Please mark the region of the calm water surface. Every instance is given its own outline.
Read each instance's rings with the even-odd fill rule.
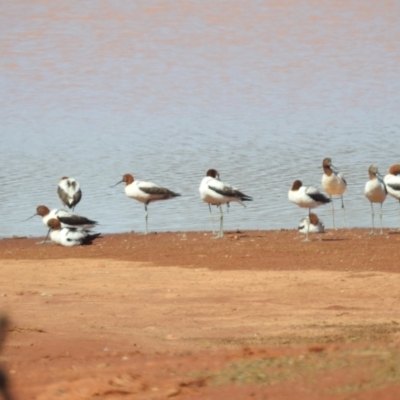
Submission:
[[[55,1],[21,0],[0,2],[0,118],[1,122],[0,197],[0,237],[19,235],[40,236],[47,231],[38,217],[23,223],[19,221],[32,215],[39,204],[60,208],[55,185],[64,174],[79,179],[84,197],[75,212],[100,221],[100,232],[144,231],[144,206],[124,196],[123,185],[109,188],[129,172],[141,180],[150,180],[182,193],[183,197],[149,205],[149,226],[152,231],[210,230],[208,206],[199,199],[198,186],[208,168],[218,168],[222,179],[240,188],[255,199],[244,208],[234,203],[225,219],[225,229],[267,229],[294,228],[306,212],[288,201],[287,192],[295,179],[321,187],[322,159],[328,156],[345,173],[349,184],[345,196],[348,227],[370,226],[370,206],[363,194],[369,165],[376,162],[385,174],[390,165],[400,162],[399,140],[400,124],[400,25],[398,21],[400,2],[364,0],[336,1],[218,1],[205,0],[179,1]],[[389,196],[384,204],[384,224],[388,227],[399,227],[398,203]],[[331,227],[330,206],[316,210],[327,226]],[[336,200],[337,226],[342,226],[340,200]]]

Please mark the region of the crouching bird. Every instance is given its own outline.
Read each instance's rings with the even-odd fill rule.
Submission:
[[[50,236],[51,240],[57,244],[68,247],[83,245],[87,245],[92,244],[92,241],[97,238],[102,234],[100,233],[96,233],[92,234],[91,232],[84,229],[78,228],[69,228],[61,226],[61,222],[57,219],[53,218],[48,221],[47,224],[49,228],[48,236]]]
[[[308,217],[303,218],[299,223],[298,227],[298,231],[307,235],[306,238],[306,242],[308,239],[308,234],[311,233],[324,233],[325,229],[324,225],[317,215],[313,213],[310,213]]]

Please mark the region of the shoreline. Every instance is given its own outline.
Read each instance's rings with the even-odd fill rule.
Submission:
[[[170,232],[142,234],[138,233],[123,233],[103,235],[94,241],[90,246],[64,247],[53,244],[36,245],[39,238],[9,238],[0,240],[0,260],[40,260],[66,258],[86,258],[109,259],[124,261],[151,262],[155,265],[165,266],[198,267],[220,270],[249,269],[276,270],[314,269],[331,270],[372,270],[392,272],[399,272],[398,262],[393,251],[393,246],[400,245],[400,231],[385,229],[383,234],[369,235],[370,230],[364,228],[329,230],[325,233],[310,235],[310,242],[303,242],[305,235],[299,233],[295,230],[247,231],[226,231],[224,239],[213,239],[211,232]]]
[[[100,232],[102,237],[111,236],[118,236],[129,235],[146,236],[150,237],[157,235],[163,235],[167,234],[172,235],[194,234],[205,235],[212,235],[211,230],[191,230],[189,231],[150,231],[147,235],[140,231],[114,232],[104,233]],[[279,229],[242,229],[228,230],[224,231],[224,235],[231,235],[247,233],[251,234],[256,232],[268,234],[269,233],[292,232],[298,233],[297,228],[283,228]],[[323,234],[334,232],[359,231],[367,231],[364,233],[368,234],[372,228],[369,227],[354,227],[350,228],[339,228],[335,229],[331,228],[325,228],[325,233],[315,234],[310,233],[310,239],[317,237],[319,234],[323,240]],[[22,236],[16,235],[0,237],[0,240],[25,239],[31,240],[43,238],[47,235],[44,233],[43,235],[33,236]],[[383,234],[394,234],[398,231],[400,235],[400,228],[383,228]],[[376,236],[380,235],[380,228],[375,228],[375,234]],[[90,229],[90,231],[94,231],[94,229]]]

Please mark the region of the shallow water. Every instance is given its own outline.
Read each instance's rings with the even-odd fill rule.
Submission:
[[[370,206],[363,194],[369,165],[376,162],[384,175],[392,164],[399,162],[400,96],[399,3],[390,1],[237,1],[147,1],[54,2],[22,1],[0,3],[0,94],[1,144],[0,197],[0,237],[16,235],[38,236],[47,232],[38,217],[22,223],[18,222],[32,215],[39,204],[60,208],[56,188],[59,177],[67,175],[80,180],[84,197],[75,212],[99,221],[102,233],[144,230],[144,206],[124,196],[122,184],[110,189],[127,171],[142,180],[149,180],[182,193],[183,197],[149,205],[149,228],[153,231],[209,230],[211,226],[207,205],[199,199],[198,186],[208,168],[218,168],[222,179],[240,188],[255,199],[244,208],[233,203],[224,221],[226,229],[269,229],[294,228],[306,212],[288,201],[287,192],[295,179],[321,187],[322,159],[328,156],[345,173],[348,183],[345,199],[348,227],[370,227]],[[384,204],[384,226],[400,227],[398,203],[389,196]],[[332,225],[329,205],[316,210],[328,229]],[[343,226],[339,200],[335,200],[337,226]]]

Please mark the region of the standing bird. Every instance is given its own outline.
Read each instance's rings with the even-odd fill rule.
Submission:
[[[384,183],[386,184],[387,192],[393,197],[399,200],[399,207],[400,205],[400,164],[396,164],[391,166],[388,173],[384,178]],[[399,211],[400,213],[400,208]]]
[[[343,194],[347,187],[347,183],[342,173],[338,172],[332,164],[331,158],[324,158],[322,165],[324,172],[322,179],[322,186],[325,192],[329,195],[331,200],[333,224],[333,228],[335,228],[334,211],[334,205],[332,199],[332,195],[338,195],[341,197],[342,209],[343,209],[344,227],[346,227],[345,210],[343,199]]]
[[[47,223],[49,229],[49,233],[51,240],[57,244],[68,247],[83,245],[92,244],[92,241],[101,235],[100,233],[91,234],[90,232],[84,229],[76,228],[63,228],[61,223],[58,219],[52,218]]]
[[[325,228],[323,223],[319,219],[317,215],[313,213],[310,213],[309,216],[304,218],[299,222],[298,229],[300,233],[308,234],[309,233],[323,233],[325,232]]]
[[[228,204],[231,202],[237,202],[244,206],[243,201],[252,201],[253,199],[236,188],[219,180],[219,173],[214,169],[208,169],[206,176],[202,180],[199,189],[200,195],[202,200],[208,203],[211,214],[211,205],[215,205],[219,207],[220,211],[220,229],[217,238],[223,238],[223,214],[221,204]]]
[[[113,185],[112,187],[124,182],[126,183],[125,190],[125,194],[129,197],[134,199],[145,204],[145,234],[149,233],[148,232],[148,212],[147,207],[149,203],[160,200],[165,200],[173,198],[182,195],[174,192],[168,189],[151,182],[141,181],[135,181],[133,176],[130,174],[124,174],[122,180]]]
[[[330,202],[332,201],[317,189],[311,186],[302,186],[302,182],[299,180],[295,180],[291,188],[288,193],[288,197],[290,201],[296,204],[300,207],[309,209],[309,218],[311,214],[311,209]],[[307,234],[305,241],[309,241],[308,235],[310,226],[310,224],[305,224],[307,225],[306,236]]]
[[[50,210],[49,208],[43,205],[39,205],[36,209],[36,213],[27,219],[25,221],[30,219],[38,215],[42,217],[42,221],[44,225],[48,226],[48,221],[53,218],[58,219],[60,222],[62,227],[73,228],[89,229],[96,225],[98,221],[94,221],[82,216],[77,215],[65,210],[57,209]]]
[[[63,177],[59,180],[57,191],[58,195],[61,200],[64,207],[66,206],[70,209],[74,210],[75,206],[80,202],[82,195],[79,182],[73,178]]]
[[[370,180],[365,185],[364,193],[367,198],[370,202],[371,206],[372,228],[371,234],[374,234],[374,214],[373,203],[380,203],[380,212],[381,234],[383,233],[382,214],[382,205],[387,195],[387,191],[386,186],[380,176],[378,172],[378,167],[375,165],[371,165],[368,170]]]

